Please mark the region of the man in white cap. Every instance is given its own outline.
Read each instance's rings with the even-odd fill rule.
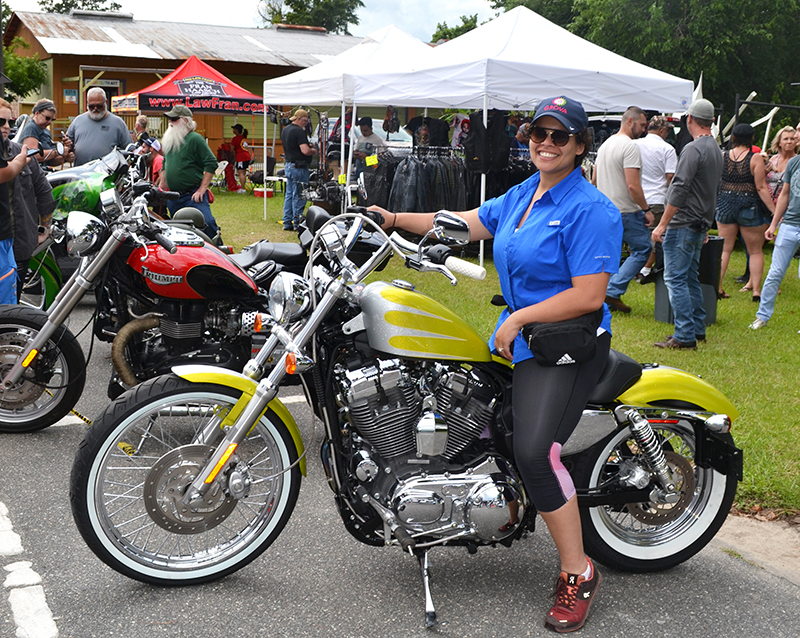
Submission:
[[[694,139],[681,152],[673,179],[667,193],[665,210],[660,222],[653,232],[653,240],[662,242],[664,258],[664,282],[667,287],[674,317],[675,331],[663,341],[655,343],[655,347],[675,349],[695,349],[698,341],[705,341],[705,313],[702,291],[698,277],[700,253],[714,219],[718,187],[723,169],[723,155],[711,132],[714,116],[714,105],[706,99],[698,99],[689,106],[686,127]]]
[[[281,140],[284,148],[286,185],[283,218],[283,230],[296,230],[302,216],[306,201],[301,194],[301,189],[309,180],[309,170],[311,157],[315,151],[308,140],[305,129],[310,120],[308,112],[303,109],[297,109],[291,120],[290,124],[281,131]]]

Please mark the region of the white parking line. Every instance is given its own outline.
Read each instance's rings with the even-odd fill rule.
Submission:
[[[9,590],[8,599],[17,629],[17,636],[28,638],[56,638],[59,634],[50,609],[47,604],[44,590],[41,584],[41,578],[32,568],[32,563],[28,561],[16,561],[3,566],[8,575],[3,584]],[[7,507],[0,501],[0,557],[15,556],[24,553],[20,536],[14,532]]]

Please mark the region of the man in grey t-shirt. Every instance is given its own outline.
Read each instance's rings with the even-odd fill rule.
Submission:
[[[714,120],[714,106],[709,100],[699,99],[692,103],[688,110],[687,127],[694,140],[684,147],[679,157],[675,173],[667,193],[665,210],[659,225],[653,230],[653,240],[662,242],[664,258],[664,278],[673,312],[675,328],[674,334],[655,344],[656,347],[675,349],[686,348],[695,349],[697,340],[705,340],[705,313],[702,291],[698,277],[700,253],[714,219],[718,185],[720,181],[723,167],[723,154],[711,134],[711,126]]]
[[[115,146],[124,149],[131,141],[130,133],[124,121],[107,110],[107,96],[101,87],[92,87],[87,93],[87,111],[76,118],[67,130],[66,136],[72,143],[75,156],[75,165],[82,165],[92,160],[102,157],[111,151]]]
[[[622,116],[619,132],[608,138],[598,151],[595,167],[595,173],[598,189],[611,200],[621,213],[623,225],[623,242],[628,245],[629,255],[618,271],[610,277],[605,301],[610,310],[631,313],[631,308],[621,300],[630,282],[645,264],[651,252],[650,234],[647,227],[653,223],[653,215],[643,193],[641,181],[641,169],[642,165],[639,147],[633,142],[646,131],[647,119],[645,114],[639,107],[629,107]]]

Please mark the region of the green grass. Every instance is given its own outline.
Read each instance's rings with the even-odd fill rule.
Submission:
[[[723,286],[732,296],[718,302],[716,323],[708,327],[707,340],[694,351],[665,351],[654,348],[653,343],[672,333],[672,326],[654,320],[654,286],[632,283],[623,299],[634,309],[630,315],[613,315],[613,347],[643,362],[657,362],[683,369],[701,376],[725,394],[741,412],[732,429],[737,445],[744,450],[744,481],[739,485],[738,502],[744,505],[758,503],[765,507],[795,510],[800,509],[800,428],[796,422],[800,411],[800,386],[797,372],[800,347],[800,285],[797,275],[797,262],[793,262],[782,284],[774,316],[767,326],[758,331],[748,329],[757,308],[748,293],[739,293],[733,277],[744,272],[744,253],[736,250]],[[447,279],[434,273],[419,273],[405,269],[399,259],[394,259],[378,277],[385,280],[400,278],[414,283],[420,291],[442,302],[469,322],[482,336],[489,337],[499,311],[488,302],[499,290],[498,279],[489,259],[486,263],[488,275],[482,283],[463,278],[452,288]],[[296,236],[281,229],[283,199],[280,193],[268,201],[268,221],[263,220],[263,199],[222,193],[213,208],[226,242],[240,247],[262,238],[278,241],[294,241]],[[771,260],[771,244],[767,249],[767,265]]]

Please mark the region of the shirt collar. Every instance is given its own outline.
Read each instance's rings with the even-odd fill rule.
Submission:
[[[560,182],[545,193],[545,195],[549,195],[554,204],[558,205],[566,196],[579,182],[583,178],[580,165],[578,166]],[[538,171],[530,181],[531,189],[534,193],[539,184],[540,178]]]

